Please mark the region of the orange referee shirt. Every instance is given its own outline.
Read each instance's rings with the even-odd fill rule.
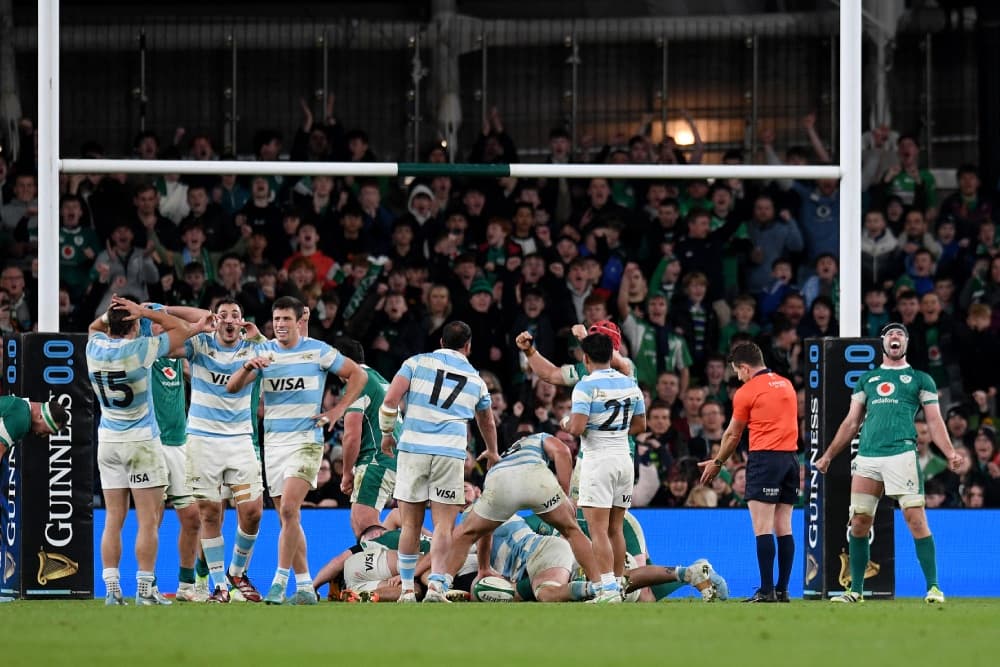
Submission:
[[[737,390],[733,400],[733,418],[747,423],[749,428],[749,451],[797,451],[798,436],[797,396],[791,381],[769,370],[765,370],[757,373]]]

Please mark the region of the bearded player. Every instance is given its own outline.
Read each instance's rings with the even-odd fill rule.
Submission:
[[[832,460],[849,444],[861,428],[859,448],[852,465],[850,538],[849,547],[851,588],[832,600],[841,603],[863,603],[864,573],[870,557],[869,536],[878,502],[883,493],[899,501],[914,540],[917,557],[927,585],[926,603],[944,603],[945,597],[938,585],[934,540],[927,522],[922,477],[917,460],[914,416],[921,407],[933,440],[948,459],[951,470],[957,470],[963,460],[953,447],[941,414],[935,382],[928,374],[911,368],[905,358],[909,335],[904,324],[892,322],[883,327],[881,334],[884,356],[881,366],[862,375],[855,386],[848,414],[824,453],[814,464],[820,472],[826,473]]]

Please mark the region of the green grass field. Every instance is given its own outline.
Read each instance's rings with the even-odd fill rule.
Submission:
[[[704,604],[696,600],[620,606],[463,604],[428,606],[322,604],[317,607],[272,607],[235,603],[228,606],[174,605],[169,608],[105,608],[102,602],[17,602],[0,605],[0,627],[4,628],[0,656],[1,665],[137,665],[141,667],[196,665],[212,666],[359,664],[422,666],[427,665],[645,665],[650,664],[793,665],[968,666],[997,664],[996,633],[1000,616],[1000,599],[955,599],[938,608],[913,599],[845,606],[797,600],[788,605]]]

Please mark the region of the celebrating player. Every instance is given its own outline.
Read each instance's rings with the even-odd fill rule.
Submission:
[[[455,321],[444,326],[441,342],[442,348],[431,353],[416,355],[406,360],[392,381],[379,413],[379,426],[383,434],[382,450],[390,456],[397,443],[393,435],[400,404],[405,400],[406,410],[403,431],[398,442],[397,478],[394,496],[399,502],[402,526],[399,548],[399,567],[403,590],[399,602],[415,602],[414,572],[418,556],[417,548],[426,505],[430,501],[434,529],[431,555],[432,569],[424,601],[443,602],[453,579],[446,566],[455,519],[464,501],[464,474],[469,420],[475,418],[486,445],[486,450],[480,457],[491,465],[498,460],[496,431],[489,393],[485,384],[467,358],[471,348],[471,330],[465,322]]]
[[[733,396],[733,416],[723,436],[717,458],[699,463],[703,470],[700,483],[709,485],[735,450],[746,427],[750,427],[749,454],[746,472],[746,495],[756,541],[757,557],[761,580],[760,588],[744,602],[757,603],[788,602],[788,587],[794,555],[794,542],[791,526],[792,509],[798,498],[799,484],[799,467],[796,455],[798,442],[797,397],[791,382],[765,367],[761,350],[754,342],[736,345],[730,355],[730,362],[738,378],[743,384]],[[776,585],[774,580],[775,534],[777,538],[778,578]]]
[[[364,365],[364,351],[359,342],[349,338],[341,338],[336,341],[337,347],[343,355],[361,366],[368,378],[362,395],[347,409],[344,419],[344,432],[342,438],[344,472],[341,484],[342,493],[351,494],[351,528],[358,538],[363,529],[379,523],[379,515],[392,496],[395,484],[396,470],[396,459],[381,452],[381,433],[378,429],[378,413],[384,399],[389,384],[376,370]],[[401,433],[402,421],[397,420],[393,436],[398,439]]]
[[[149,399],[149,371],[156,359],[166,355],[200,330],[178,318],[140,306],[131,300],[114,295],[110,310],[90,324],[87,351],[89,377],[102,409],[98,433],[98,463],[105,500],[106,518],[101,544],[103,578],[107,586],[106,605],[124,605],[120,584],[121,530],[128,512],[130,491],[135,504],[138,526],[135,548],[138,567],[136,603],[140,605],[168,604],[169,601],[155,594],[154,573],[158,544],[158,519],[168,478],[158,428]],[[163,327],[164,333],[154,337],[139,337],[139,320],[144,317]]]
[[[241,305],[234,300],[224,297],[215,306],[215,331],[202,333],[190,339],[171,355],[185,356],[191,364],[191,399],[188,422],[188,440],[192,490],[197,500],[202,523],[201,544],[214,586],[208,602],[229,603],[231,586],[244,601],[261,602],[261,596],[246,574],[246,566],[256,542],[263,505],[263,487],[258,453],[254,442],[260,393],[259,382],[249,383],[234,394],[227,392],[227,382],[241,366],[256,355],[257,346],[266,342],[255,325],[244,320]],[[224,513],[223,487],[228,487],[236,504],[238,526],[230,566],[225,570],[225,543],[221,532]],[[172,306],[170,311],[189,321],[204,316],[206,311]]]
[[[300,513],[302,502],[309,490],[315,488],[323,454],[322,426],[338,422],[348,405],[357,400],[369,378],[362,368],[322,341],[302,337],[298,326],[303,317],[303,304],[293,297],[282,297],[273,302],[272,313],[275,338],[257,348],[260,355],[244,362],[230,378],[226,391],[237,394],[259,375],[263,378],[265,449],[265,462],[269,491],[279,512],[281,527],[278,550],[278,567],[264,602],[277,605],[283,604],[290,569],[295,569],[296,593],[290,601],[294,604],[317,604],[308,567],[306,541],[301,526]],[[325,377],[330,372],[348,381],[342,400],[331,410],[320,414]]]
[[[591,531],[594,553],[601,571],[600,592],[594,601],[600,603],[617,603],[623,601],[617,577],[623,576],[626,550],[622,524],[625,512],[631,504],[634,475],[628,435],[642,432],[646,429],[644,399],[635,381],[610,367],[613,354],[612,338],[600,333],[591,333],[580,342],[588,375],[577,383],[573,391],[571,413],[563,418],[563,428],[575,436],[582,436],[581,447],[579,505],[583,510]]]
[[[879,499],[884,493],[899,502],[914,540],[918,560],[926,581],[927,590],[925,601],[929,603],[944,603],[945,597],[938,585],[935,546],[926,518],[923,479],[917,459],[914,416],[921,407],[933,440],[945,455],[952,470],[958,470],[963,460],[954,448],[941,415],[935,382],[928,374],[911,368],[906,360],[909,333],[903,323],[891,322],[882,327],[881,336],[884,356],[881,366],[862,375],[856,383],[848,413],[830,444],[814,465],[820,472],[826,473],[832,460],[851,442],[863,424],[858,451],[852,465],[851,500],[851,527],[849,543],[851,588],[832,600],[843,603],[863,602],[864,575],[870,556],[869,535]]]

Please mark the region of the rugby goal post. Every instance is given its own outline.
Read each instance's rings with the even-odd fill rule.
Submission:
[[[38,331],[58,332],[59,250],[59,173],[122,173],[247,174],[393,176],[442,174],[490,176],[596,178],[696,178],[793,179],[840,178],[840,326],[843,336],[859,336],[861,323],[860,243],[861,239],[861,68],[862,0],[841,0],[840,9],[839,164],[830,166],[702,165],[556,165],[534,164],[491,165],[390,163],[331,163],[297,162],[82,160],[59,157],[60,0],[38,0],[38,245],[39,265],[38,288]]]

